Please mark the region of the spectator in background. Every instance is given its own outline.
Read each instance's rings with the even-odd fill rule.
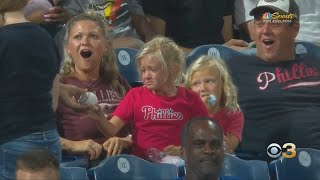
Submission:
[[[320,46],[320,0],[295,0],[295,1],[299,7],[300,11],[300,29],[298,34],[296,40],[312,42]],[[235,22],[246,34],[250,36],[251,40],[254,41],[255,34],[254,26],[254,22],[253,17],[248,14],[257,4],[258,0],[235,0]]]
[[[245,119],[242,142],[239,147],[239,152],[246,153],[246,156],[252,159],[270,160],[265,151],[270,143],[277,143],[281,146],[285,143],[289,142],[295,144],[297,148],[311,148],[320,149],[320,90],[320,78],[319,74],[320,68],[320,60],[307,56],[303,58],[295,58],[294,50],[295,40],[300,28],[299,19],[299,6],[292,0],[270,1],[260,0],[257,5],[250,13],[254,18],[255,41],[257,46],[257,56],[244,57],[239,57],[229,60],[227,63],[230,69],[235,83],[239,91],[239,103],[244,115]],[[262,18],[277,11],[283,17],[289,17],[285,21],[275,22],[269,22]]]
[[[223,144],[223,132],[220,126],[212,119],[208,117],[199,117],[191,119],[187,122],[183,128],[181,135],[182,152],[185,162],[186,173],[185,180],[208,180],[206,179],[215,180],[235,180],[240,178],[225,176],[220,176],[220,174],[224,157]]]
[[[233,39],[232,17],[234,0],[174,0],[176,1],[168,0],[143,0],[142,3],[151,25],[158,34],[171,38],[188,53],[194,48],[201,45],[210,44],[224,44],[238,50],[246,48],[248,44],[241,40],[237,40]]]
[[[103,17],[107,26],[110,31],[110,36],[113,37],[113,48],[124,47],[129,47],[133,48],[140,49],[144,43],[151,40],[155,35],[155,33],[145,18],[144,13],[142,7],[138,4],[137,0],[116,0],[112,1],[90,0],[67,0],[63,2],[63,7],[68,10],[68,12],[74,16],[89,10],[95,11]]]
[[[59,162],[55,156],[44,150],[33,150],[31,151],[26,153],[20,156],[18,160],[17,159],[16,174],[16,180],[60,180],[60,169]]]
[[[39,24],[47,30],[54,37],[61,29],[63,24],[68,23],[66,22],[72,18],[71,14],[62,7],[61,8],[60,2],[64,0],[29,0],[28,4],[24,9],[25,18],[32,22]]]
[[[113,49],[110,44],[109,38],[104,21],[95,14],[85,13],[75,17],[69,21],[66,27],[64,65],[60,80],[61,83],[75,86],[93,92],[98,97],[98,104],[102,107],[106,118],[111,119],[110,115],[119,103],[122,98],[130,88],[127,82],[121,77],[117,68]],[[123,148],[127,148],[131,146],[131,138],[106,137],[102,134],[94,121],[89,118],[85,118],[83,113],[76,111],[60,102],[57,110],[58,122],[61,138],[62,149],[71,154],[88,153],[91,159],[96,159],[100,156],[102,148],[101,144],[105,143],[103,148],[108,152],[108,156],[120,154]],[[123,132],[122,136],[128,135],[128,132]],[[74,97],[79,100],[80,95]],[[113,150],[116,145],[117,149]]]
[[[186,80],[186,87],[194,91],[199,94],[202,100],[205,104],[210,114],[217,123],[221,126],[224,133],[224,152],[227,153],[233,154],[235,150],[241,141],[244,118],[242,113],[239,109],[237,98],[237,90],[233,83],[227,67],[223,61],[212,57],[206,56],[202,56],[189,66],[187,71]],[[216,100],[214,104],[211,104],[210,96],[214,96]]]
[[[54,41],[48,33],[37,25],[31,23],[26,20],[23,13],[23,9],[27,4],[29,0],[0,0],[0,7],[0,71],[0,109],[0,179],[14,179],[15,166],[18,156],[32,149],[46,149],[57,156],[59,161],[61,158],[61,148],[58,134],[56,130],[56,118],[52,104],[52,96],[51,92],[56,92],[55,88],[58,88],[58,76],[60,60],[57,54],[57,50],[54,45]]]
[[[145,44],[138,54],[136,59],[138,68],[139,69],[144,86],[131,89],[121,102],[115,111],[110,121],[107,121],[100,107],[94,109],[88,116],[97,121],[101,128],[100,128],[106,136],[114,136],[124,125],[132,122],[134,129],[132,136],[133,142],[133,150],[132,154],[142,158],[147,159],[147,152],[149,148],[155,148],[169,155],[180,155],[180,143],[178,134],[186,122],[193,117],[204,115],[208,115],[205,105],[197,94],[181,86],[176,86],[176,82],[180,81],[183,77],[184,60],[184,54],[180,48],[170,39],[162,37],[158,37]]]

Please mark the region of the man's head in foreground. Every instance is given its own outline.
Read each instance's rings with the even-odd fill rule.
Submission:
[[[17,160],[16,175],[16,179],[19,180],[43,180],[47,179],[54,180],[59,180],[60,178],[59,163],[55,156],[44,150],[35,150],[24,154]]]
[[[204,179],[209,178],[215,180],[219,178],[223,160],[224,159],[223,142],[223,132],[220,126],[213,120],[208,117],[198,117],[190,120],[184,127],[181,136],[181,142],[183,149],[183,155],[185,160],[186,172],[186,179]]]

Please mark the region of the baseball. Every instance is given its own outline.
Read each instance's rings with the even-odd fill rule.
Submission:
[[[87,105],[96,105],[98,102],[97,96],[94,93],[90,92],[86,92],[86,93],[81,95],[78,101],[80,104]]]
[[[214,105],[216,101],[216,97],[214,95],[210,95],[209,98],[209,103],[211,106],[215,106]]]

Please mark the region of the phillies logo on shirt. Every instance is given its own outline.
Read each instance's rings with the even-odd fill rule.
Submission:
[[[311,67],[303,63],[296,63],[289,69],[280,67],[276,67],[275,69],[275,73],[269,72],[264,72],[260,73],[257,77],[257,81],[259,84],[259,89],[261,90],[265,90],[269,86],[271,82],[275,81],[279,84],[283,86],[282,89],[287,89],[297,87],[316,86],[320,85],[320,81],[306,81],[307,78],[310,78],[319,76],[319,72],[317,68],[313,67]]]
[[[144,118],[145,120],[149,119],[154,120],[182,120],[183,118],[183,116],[181,112],[175,112],[173,109],[169,108],[164,109],[158,108],[159,109],[154,108],[151,106],[144,106],[142,107],[142,111],[144,114]]]

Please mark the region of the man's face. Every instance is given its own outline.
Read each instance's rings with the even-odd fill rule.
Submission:
[[[59,180],[60,178],[59,172],[55,170],[49,168],[45,168],[38,171],[33,171],[18,169],[16,172],[16,180]]]
[[[199,120],[190,126],[189,133],[187,136],[187,138],[184,149],[184,156],[186,164],[187,171],[191,171],[199,177],[211,177],[218,178],[220,174],[222,164],[224,156],[223,145],[223,138],[221,134],[217,128],[212,122],[208,121],[201,121]]]
[[[290,24],[286,22],[278,23],[264,22],[263,18],[256,18],[254,25],[256,36],[257,56],[268,62],[278,62],[280,61],[289,60],[294,57],[294,50],[293,52],[295,39],[299,31],[299,23]]]

